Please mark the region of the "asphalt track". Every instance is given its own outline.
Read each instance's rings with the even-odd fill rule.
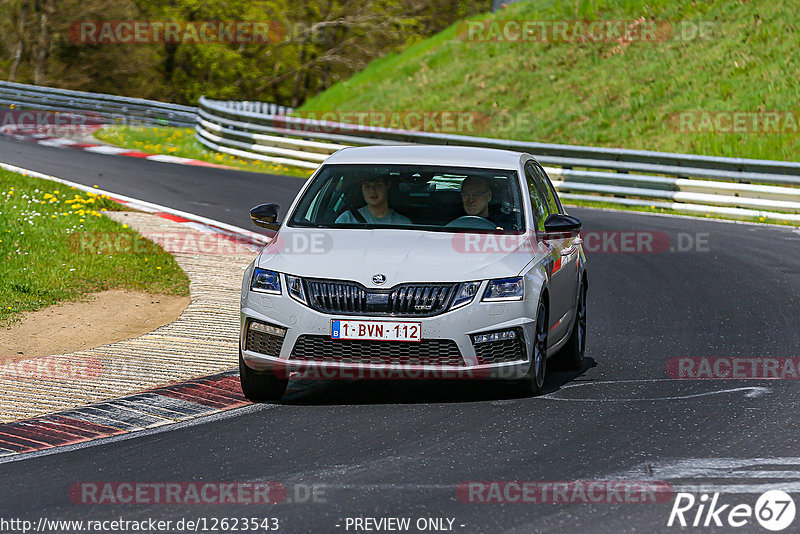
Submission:
[[[596,245],[587,253],[590,285],[587,362],[580,373],[550,373],[543,398],[520,398],[501,383],[437,382],[335,381],[310,385],[284,402],[242,408],[215,417],[75,449],[0,464],[0,519],[157,519],[256,517],[278,517],[281,532],[366,532],[347,527],[347,517],[392,517],[453,519],[452,532],[671,532],[679,529],[666,526],[675,499],[654,503],[477,503],[460,501],[455,488],[467,481],[586,481],[607,480],[666,481],[678,491],[721,492],[720,503],[753,505],[764,488],[800,492],[797,380],[675,380],[666,372],[669,360],[680,357],[800,357],[800,232],[792,229],[575,208],[569,211],[584,220],[584,230],[595,232],[651,232],[670,241],[661,253],[616,253]],[[249,228],[247,209],[258,202],[275,201],[285,207],[301,183],[300,179],[175,165],[28,144],[0,137],[1,161]],[[244,482],[274,482],[286,486],[289,500],[273,505],[82,504],[70,498],[70,488],[83,482]],[[736,532],[765,532],[754,519]],[[317,499],[302,499],[306,486],[317,485]],[[686,529],[707,532],[731,531],[728,527]],[[788,531],[798,532],[799,517]]]

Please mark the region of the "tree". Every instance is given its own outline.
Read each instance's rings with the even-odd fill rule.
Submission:
[[[0,31],[5,37],[0,44],[0,78],[69,88],[194,104],[201,95],[222,99],[265,100],[295,107],[311,96],[364,68],[369,61],[400,49],[438,31],[461,18],[476,13],[483,6],[471,0],[249,0],[58,0],[0,0]],[[246,21],[270,23],[271,42],[208,42],[160,40],[142,43],[86,42],[75,37],[74,26],[83,21],[153,21],[160,22]]]

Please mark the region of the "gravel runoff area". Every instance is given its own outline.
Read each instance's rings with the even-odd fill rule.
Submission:
[[[47,357],[6,361],[0,371],[0,388],[3,392],[0,408],[0,423],[33,417],[127,395],[174,382],[234,369],[238,361],[239,302],[242,272],[257,254],[250,247],[156,215],[137,212],[107,212],[108,216],[135,229],[144,236],[158,242],[173,255],[190,279],[191,302],[177,320],[141,336],[85,350]]]

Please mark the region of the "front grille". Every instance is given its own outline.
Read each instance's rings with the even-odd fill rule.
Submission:
[[[366,311],[366,289],[355,283],[317,280],[305,280],[306,292],[311,307],[324,312],[347,313],[356,313]]]
[[[279,357],[284,338],[275,335],[248,329],[246,341],[246,350],[274,357]]]
[[[465,366],[464,361],[454,340],[424,339],[420,342],[374,341],[360,340],[334,340],[326,336],[303,335],[298,338],[289,359],[305,361],[355,364]]]
[[[475,349],[478,364],[493,364],[524,360],[528,359],[527,358],[523,336],[522,329],[515,328],[517,335],[515,339],[480,343],[472,343]]]
[[[358,314],[404,316],[432,316],[446,311],[452,298],[455,284],[435,283],[402,284],[390,289],[368,289],[355,282],[306,279],[304,282],[309,304],[313,309],[326,313],[343,314],[347,315]]]

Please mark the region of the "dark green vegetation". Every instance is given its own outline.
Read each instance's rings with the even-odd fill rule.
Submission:
[[[368,61],[422,40],[460,19],[488,9],[489,0],[227,0],[208,2],[183,0],[0,0],[0,79],[181,103],[195,103],[201,95],[219,99],[260,100],[295,106],[316,93],[362,69]],[[132,28],[115,25],[106,33],[102,21],[159,23],[194,21],[216,21],[215,30],[198,26],[197,35],[181,30],[181,40],[167,39],[164,28],[136,43]],[[263,26],[243,26],[242,37],[225,22],[252,22]],[[86,31],[82,23],[95,24],[95,31]]]

